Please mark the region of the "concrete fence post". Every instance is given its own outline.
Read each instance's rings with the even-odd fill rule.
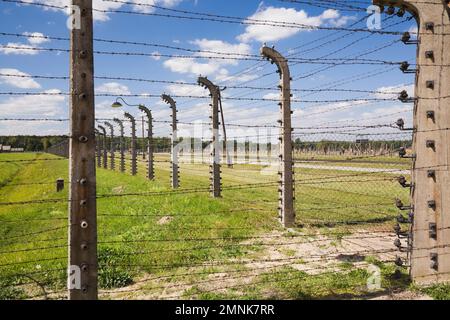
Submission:
[[[94,129],[95,135],[95,143],[96,151],[97,167],[100,168],[101,168],[102,164],[101,162],[102,158],[101,149],[101,133],[96,129]]]
[[[120,172],[125,172],[125,153],[124,134],[124,126],[122,121],[116,118],[114,118],[113,121],[119,125],[120,139],[119,137],[120,165]]]
[[[115,169],[115,151],[114,132],[114,128],[112,124],[108,122],[104,122],[105,126],[106,126],[109,128],[110,132],[110,140],[111,138],[110,145],[110,169],[114,171]]]
[[[205,77],[198,77],[198,84],[204,88],[209,90],[212,100],[211,107],[211,114],[210,118],[212,123],[212,140],[210,172],[211,176],[210,178],[211,194],[214,198],[221,197],[222,186],[221,179],[220,148],[219,125],[219,108],[220,88],[212,83],[212,82]]]
[[[137,163],[136,134],[136,122],[134,117],[130,114],[126,112],[125,111],[124,116],[130,121],[131,125],[131,173],[133,176],[137,175]]]
[[[407,32],[403,37],[405,44],[418,44],[415,95],[415,99],[409,98],[406,91],[399,96],[403,102],[414,102],[413,154],[409,157],[413,158],[412,179],[411,183],[400,181],[403,186],[411,188],[411,203],[405,206],[399,200],[396,205],[402,210],[407,210],[409,214],[408,220],[412,225],[410,239],[406,249],[411,252],[410,256],[411,276],[414,282],[420,284],[432,284],[450,281],[450,135],[448,131],[450,124],[450,54],[450,8],[449,1],[443,0],[391,0],[387,1],[375,0],[373,4],[383,6],[395,6],[408,11],[416,18],[418,25],[418,41],[412,40]],[[400,155],[407,156],[405,150],[401,150]],[[403,245],[397,241],[396,245]]]
[[[147,136],[147,178],[152,181],[155,177],[154,170],[154,152],[153,131],[153,119],[151,111],[143,105],[139,105],[139,109],[146,114],[147,118],[148,125]]]
[[[93,32],[92,0],[71,0],[71,9],[75,16],[78,12],[79,17],[73,17],[71,28],[70,47],[70,91],[69,116],[70,120],[69,145],[69,210],[68,277],[67,286],[70,300],[94,300],[98,298],[98,289],[97,285],[98,273],[97,248],[96,190],[95,139],[95,110],[94,77]]]
[[[280,178],[279,183],[279,210],[281,221],[284,227],[293,227],[295,223],[294,196],[294,179],[293,170],[294,164],[292,156],[292,144],[291,107],[291,95],[290,84],[291,80],[288,62],[281,54],[274,49],[264,46],[261,50],[261,55],[277,65],[280,78],[281,101],[279,105],[281,117],[279,121],[280,125],[280,155],[279,153],[281,167],[279,173]]]
[[[108,161],[107,148],[106,143],[107,145],[107,135],[106,130],[103,126],[99,125],[98,126],[98,127],[100,130],[102,137],[102,164],[104,169],[107,169],[108,165]]]
[[[177,189],[180,185],[179,168],[179,151],[177,147],[178,142],[177,129],[177,122],[178,124],[177,115],[176,103],[169,95],[163,94],[161,97],[163,101],[169,105],[171,109],[172,113],[171,115],[172,119],[171,128],[172,128],[171,137],[171,184],[173,189]]]

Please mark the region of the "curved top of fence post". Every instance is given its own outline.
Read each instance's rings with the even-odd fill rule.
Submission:
[[[402,0],[388,0],[390,1],[384,0],[372,0],[372,4],[380,7],[380,12],[384,12],[385,6],[399,7],[403,7],[409,12],[415,15],[419,12],[414,4],[414,1]],[[424,0],[419,0],[422,1]]]
[[[271,61],[272,64],[276,64],[278,68],[278,72],[280,73],[280,78],[282,75],[289,76],[290,78],[290,73],[288,64],[288,60],[272,47],[267,47],[265,44],[261,49],[260,51],[262,56],[268,60]]]
[[[124,113],[124,117],[128,118],[134,127],[136,120],[135,122],[135,117],[133,117],[130,113],[126,112]]]
[[[108,122],[106,122],[105,120],[104,125],[108,127],[112,135],[114,134],[114,128],[112,124]]]
[[[118,124],[120,128],[123,128],[124,127],[123,122],[123,121],[117,118],[115,118],[112,120]]]
[[[426,0],[428,1],[420,0],[372,0],[373,5],[380,6],[382,13],[385,6],[389,6],[403,8],[414,16],[418,23],[422,21],[426,22],[426,20],[430,18],[429,15],[434,12],[438,5],[442,5],[447,11],[450,17],[450,4],[445,0]]]
[[[206,77],[199,76],[197,81],[199,85],[210,91],[210,94],[211,96],[216,94],[219,92],[218,87],[214,84]]]
[[[117,118],[114,118],[113,121],[119,125],[121,135],[123,136],[124,134],[124,128],[123,121]]]
[[[152,119],[152,115],[151,110],[146,107],[143,105],[139,105],[139,110],[143,112],[147,115],[148,119],[150,120]]]
[[[106,136],[107,135],[105,127],[104,127],[100,125],[98,125],[98,128],[101,130],[102,134]]]
[[[176,103],[172,98],[172,97],[166,94],[162,94],[161,97],[162,100],[168,104],[173,108],[176,108]]]

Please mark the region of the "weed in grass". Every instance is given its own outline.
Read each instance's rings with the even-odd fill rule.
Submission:
[[[99,280],[99,287],[108,289],[124,287],[129,285],[134,281],[130,272],[126,270],[126,264],[130,262],[129,255],[124,254],[124,251],[116,248],[111,248],[105,247],[99,249],[98,255],[99,265],[100,267],[98,272]]]
[[[286,255],[284,256],[292,257],[296,255],[296,251],[291,249],[283,249],[281,250],[280,250],[282,254]]]
[[[436,285],[429,287],[418,290],[432,297],[433,299],[438,300],[450,300],[450,285],[448,284],[439,284],[441,285]]]
[[[27,297],[26,293],[25,292],[22,288],[18,287],[15,286],[20,283],[22,283],[16,279],[0,279],[0,300],[13,300],[26,299]]]

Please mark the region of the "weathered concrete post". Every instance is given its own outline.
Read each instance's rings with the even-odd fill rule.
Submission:
[[[413,152],[414,163],[412,171],[411,192],[411,205],[406,207],[413,213],[412,240],[412,250],[410,257],[411,275],[414,282],[420,284],[429,284],[450,281],[450,135],[448,129],[450,125],[450,22],[450,8],[449,1],[443,0],[393,0],[385,1],[375,0],[374,5],[392,5],[405,9],[415,16],[419,25],[417,67],[415,94]],[[402,99],[408,98],[403,94]]]
[[[239,164],[239,140],[235,139],[233,139],[233,145],[234,159],[234,163]]]
[[[97,167],[100,168],[101,168],[102,164],[101,161],[102,157],[101,152],[101,146],[100,148],[101,143],[100,138],[101,140],[101,133],[96,129],[94,129],[95,135],[96,152],[97,162]]]
[[[153,119],[151,111],[143,105],[139,105],[139,109],[147,115],[148,126],[147,135],[147,162],[148,166],[147,171],[147,176],[149,180],[153,180],[155,176],[154,175],[154,156],[153,147],[154,149],[153,142]]]
[[[107,135],[106,130],[103,126],[99,125],[98,124],[98,128],[99,128],[103,138],[102,141],[102,156],[103,154],[102,164],[104,169],[107,169],[108,165],[107,147],[106,145]]]
[[[144,160],[146,159],[145,148],[145,123],[144,116],[141,117],[141,121],[142,139],[142,159]],[[141,106],[140,104],[139,107]]]
[[[69,115],[70,119],[69,150],[69,219],[68,288],[70,300],[93,300],[98,298],[97,280],[98,276],[97,247],[96,190],[95,139],[95,106],[94,83],[93,33],[92,0],[72,0],[71,4],[72,16],[70,48],[70,98]]]
[[[249,137],[246,137],[244,143],[244,148],[245,154],[244,158],[245,160],[245,164],[249,164],[250,162],[250,141]]]
[[[260,141],[259,130],[256,132],[258,133],[256,139],[257,137],[256,146],[256,161],[259,165],[261,161],[260,152]]]
[[[124,116],[130,121],[131,125],[131,172],[132,176],[137,175],[137,159],[136,138],[136,122],[134,117],[130,114],[126,112],[125,111]]]
[[[114,118],[113,121],[117,123],[119,125],[120,135],[119,145],[120,151],[120,170],[122,173],[125,172],[125,154],[124,135],[124,126],[122,121],[116,118]]]
[[[212,82],[205,77],[199,77],[198,80],[199,85],[209,90],[212,99],[211,110],[211,114],[210,118],[212,122],[212,141],[211,162],[210,167],[211,193],[214,198],[221,197],[221,181],[220,148],[219,125],[219,120],[218,109],[220,93],[220,88],[212,83]]]
[[[179,152],[177,146],[178,142],[177,131],[177,114],[176,103],[169,95],[163,94],[161,97],[163,101],[170,105],[172,112],[171,116],[172,120],[171,128],[172,126],[171,141],[171,184],[173,189],[179,188]]]
[[[279,172],[280,177],[279,196],[279,210],[281,221],[284,227],[293,227],[295,224],[294,197],[293,169],[292,146],[291,107],[290,72],[287,60],[282,55],[272,48],[264,46],[261,50],[261,54],[266,58],[277,65],[280,76],[281,101],[280,104],[281,117],[280,121],[281,125],[280,132],[280,156],[281,169]]]
[[[114,128],[112,124],[108,122],[104,122],[105,126],[106,126],[109,128],[110,132],[110,140],[111,138],[110,145],[110,169],[114,171],[115,169],[115,151],[114,132]]]

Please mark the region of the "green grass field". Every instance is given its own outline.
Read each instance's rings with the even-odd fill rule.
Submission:
[[[367,271],[356,266],[362,261],[343,261],[332,265],[318,261],[312,267],[302,254],[303,246],[326,237],[328,243],[315,245],[314,250],[339,247],[342,237],[386,230],[390,231],[398,212],[393,203],[396,197],[408,202],[408,193],[398,185],[393,174],[309,169],[296,169],[296,196],[297,228],[287,231],[281,228],[277,218],[277,185],[271,185],[232,189],[236,185],[276,182],[277,174],[261,174],[261,167],[256,165],[237,165],[233,168],[223,167],[223,198],[213,200],[207,191],[209,183],[208,166],[200,164],[181,164],[181,189],[203,188],[198,193],[171,192],[169,180],[169,164],[166,155],[157,155],[155,182],[145,180],[145,163],[140,162],[138,177],[103,169],[97,169],[97,196],[111,195],[97,199],[100,297],[104,299],[148,299],[153,298],[222,299],[227,298],[238,299],[367,298],[374,294],[366,291]],[[67,161],[50,154],[0,154],[0,299],[55,299],[65,297],[67,253],[67,186],[68,182]],[[361,259],[381,266],[383,278],[383,292],[409,286],[406,278],[396,279],[392,277],[394,266],[389,263],[383,263],[375,256],[367,254]],[[64,178],[66,189],[58,194],[55,189],[56,178]],[[10,204],[14,202],[59,199],[62,201],[27,204]],[[148,193],[147,195],[123,196],[130,193]]]

